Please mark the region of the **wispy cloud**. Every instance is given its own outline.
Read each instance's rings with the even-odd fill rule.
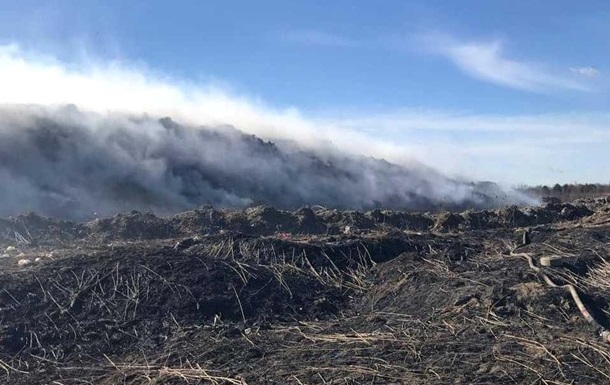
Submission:
[[[610,160],[606,149],[610,144],[610,114],[565,113],[524,115],[488,115],[468,113],[454,113],[443,111],[404,110],[395,112],[354,114],[335,119],[330,116],[318,123],[322,127],[330,127],[369,136],[373,142],[385,141],[397,144],[393,151],[385,154],[387,158],[396,162],[407,162],[406,154],[445,172],[455,175],[464,174],[474,178],[496,180],[514,183],[548,183],[582,181],[594,182],[598,181],[605,182],[606,178],[602,163]],[[561,168],[562,173],[554,172],[551,168]]]
[[[598,69],[588,66],[586,67],[571,67],[570,70],[572,73],[585,77],[589,78],[596,77],[600,73]]]
[[[507,56],[501,40],[481,41],[461,41],[450,36],[434,34],[424,36],[419,39],[426,50],[443,56],[448,59],[463,72],[477,79],[491,83],[516,89],[539,92],[562,89],[567,90],[588,91],[589,87],[584,84],[557,73],[538,63],[513,59]]]
[[[283,41],[296,44],[315,46],[340,47],[355,47],[359,45],[359,41],[336,34],[320,30],[310,29],[305,29],[303,30],[292,30],[281,33],[281,37]]]

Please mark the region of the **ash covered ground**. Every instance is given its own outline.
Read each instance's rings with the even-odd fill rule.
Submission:
[[[534,256],[563,255],[566,264],[544,270],[558,283],[574,283],[591,313],[606,326],[610,296],[610,200],[600,198],[570,204],[551,201],[539,207],[526,208],[511,206],[498,209],[435,214],[377,210],[363,212],[334,210],[317,207],[286,211],[263,206],[240,210],[203,207],[164,218],[134,211],[87,222],[62,221],[31,214],[0,219],[0,381],[9,384],[496,384],[598,384],[610,381],[610,348],[584,320],[566,289],[549,287],[523,259],[509,254],[528,229],[532,243],[520,249]]]

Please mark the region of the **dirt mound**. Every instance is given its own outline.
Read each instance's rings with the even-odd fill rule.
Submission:
[[[521,208],[516,206],[512,206],[493,211],[488,210],[476,211],[471,210],[461,213],[445,213],[437,214],[433,230],[442,232],[453,231],[458,229],[465,230],[485,230],[503,228],[511,228],[530,227],[554,223],[564,221],[573,221],[593,215],[595,213],[583,204],[574,205],[567,203],[558,203],[554,200],[541,207],[533,207]],[[603,210],[603,208],[598,208],[598,210]]]
[[[559,214],[560,218],[563,220],[571,221],[579,219],[588,216],[592,215],[594,212],[590,210],[584,205],[579,205],[575,206],[570,204],[566,204],[561,210]]]
[[[42,217],[33,213],[26,214],[10,218],[6,220],[0,220],[0,240],[12,244],[45,245],[54,244],[60,242],[69,242],[84,235],[84,230],[82,226],[70,221],[63,221]]]
[[[278,232],[291,232],[295,231],[297,223],[296,219],[290,212],[282,211],[266,206],[259,206],[252,208],[246,209],[244,214],[251,230],[246,233],[257,235],[271,234]]]
[[[151,213],[142,213],[138,211],[133,211],[123,214],[119,214],[113,217],[105,219],[98,219],[86,224],[90,235],[103,240],[112,240],[116,239],[129,240],[162,239],[168,238],[176,236],[176,231],[166,220],[158,217]]]
[[[293,212],[280,210],[266,206],[257,206],[245,210],[215,209],[210,206],[205,206],[167,218],[159,217],[153,214],[134,211],[96,220],[83,224],[46,218],[31,214],[0,221],[0,236],[5,242],[22,243],[38,243],[48,245],[59,245],[76,240],[98,243],[120,240],[164,239],[231,232],[260,236],[280,235],[284,236],[338,234],[364,234],[374,231],[386,232],[399,231],[413,232],[471,230],[530,227],[566,221],[573,221],[610,211],[610,206],[597,200],[595,205],[574,204],[551,202],[542,207],[522,208],[515,206],[494,210],[473,211],[432,214],[399,212],[379,209],[366,212],[303,208]]]
[[[427,231],[431,229],[434,224],[434,220],[424,214],[399,212],[386,210],[381,210],[377,209],[366,214],[378,225],[383,228],[395,228],[399,230],[414,231]]]
[[[324,234],[328,232],[327,226],[315,213],[311,208],[304,207],[296,211],[295,214],[297,222],[297,233],[308,234]]]
[[[255,325],[264,322],[295,319],[311,320],[331,314],[348,299],[340,289],[325,285],[312,274],[288,268],[280,271],[278,266],[247,265],[203,255],[185,255],[168,249],[145,255],[133,255],[127,260],[123,255],[127,250],[91,257],[80,257],[45,264],[44,269],[36,267],[19,276],[1,276],[0,281],[4,290],[0,295],[0,301],[10,306],[2,310],[3,324],[12,326],[3,328],[0,344],[7,352],[69,357],[73,354],[91,354],[101,350],[111,354],[116,354],[130,350],[142,343],[155,344],[160,336],[171,334],[172,324],[200,324],[218,322],[237,322]],[[99,338],[99,332],[106,332],[106,338]],[[56,350],[48,349],[59,344]]]
[[[170,218],[169,221],[170,225],[175,228],[177,233],[185,236],[192,235],[210,233],[216,233],[225,227],[224,215],[221,211],[217,210],[210,206],[203,206],[193,210],[178,214]]]
[[[328,225],[328,232],[332,234],[338,234],[342,233],[347,234],[353,234],[358,232],[371,230],[375,225],[374,221],[364,213],[356,211],[347,211],[343,212],[337,210],[325,211],[318,214]]]
[[[433,228],[434,231],[448,231],[457,230],[463,224],[465,220],[461,215],[452,213],[442,213],[437,216],[435,224]]]
[[[492,211],[484,210],[486,211],[467,211],[462,214],[464,220],[462,225],[464,229],[474,230],[487,229],[492,229],[500,227],[498,216],[496,212]]]

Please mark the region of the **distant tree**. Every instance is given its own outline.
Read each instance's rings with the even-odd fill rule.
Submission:
[[[584,194],[588,192],[588,187],[585,183],[585,185],[579,185],[578,188],[579,193]]]
[[[529,187],[525,186],[518,186],[519,190],[524,192],[533,196],[544,197],[552,196],[557,197],[564,201],[570,201],[581,198],[588,198],[605,197],[610,194],[610,184],[591,183],[575,184],[556,184],[551,187],[544,185],[533,186]]]

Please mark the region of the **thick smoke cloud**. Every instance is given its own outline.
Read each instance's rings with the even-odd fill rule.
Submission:
[[[216,87],[196,85],[121,64],[96,61],[66,64],[51,58],[24,52],[16,45],[0,46],[0,204],[0,215],[10,215],[29,210],[52,216],[81,219],[135,209],[167,214],[205,204],[227,207],[243,207],[255,204],[267,204],[285,208],[317,204],[331,207],[361,209],[379,207],[426,210],[440,207],[483,207],[514,203],[533,203],[516,193],[503,191],[494,185],[474,186],[453,181],[413,160],[409,148],[359,131],[305,118],[295,109],[278,110],[256,101],[235,96]],[[371,158],[364,155],[397,161],[401,166]]]
[[[463,183],[451,180],[424,166],[407,168],[369,157],[350,155],[326,147],[323,153],[305,149],[295,142],[270,143],[227,126],[207,127],[184,126],[170,119],[114,113],[103,114],[83,111],[74,106],[48,107],[25,105],[5,106],[0,110],[0,215],[4,216],[30,210],[47,215],[66,218],[82,219],[134,209],[168,214],[206,204],[225,207],[244,207],[255,204],[265,204],[283,208],[295,208],[305,205],[321,205],[340,208],[367,209],[378,207],[417,210],[429,210],[441,205],[448,208],[469,207],[487,207],[513,203],[529,203],[526,198],[514,192],[505,192],[494,186]]]
[[[191,125],[204,125],[212,127],[230,124],[247,133],[271,140],[290,140],[314,150],[327,146],[352,154],[363,154],[379,157],[403,164],[414,162],[411,148],[354,130],[303,116],[296,108],[275,108],[256,98],[237,95],[224,85],[212,82],[202,84],[176,79],[139,66],[90,58],[73,63],[60,62],[53,57],[25,51],[15,44],[0,47],[0,104],[31,104],[45,106],[62,106],[76,103],[80,109],[104,114],[109,111],[130,114],[150,113],[158,117],[169,116],[178,121]]]

